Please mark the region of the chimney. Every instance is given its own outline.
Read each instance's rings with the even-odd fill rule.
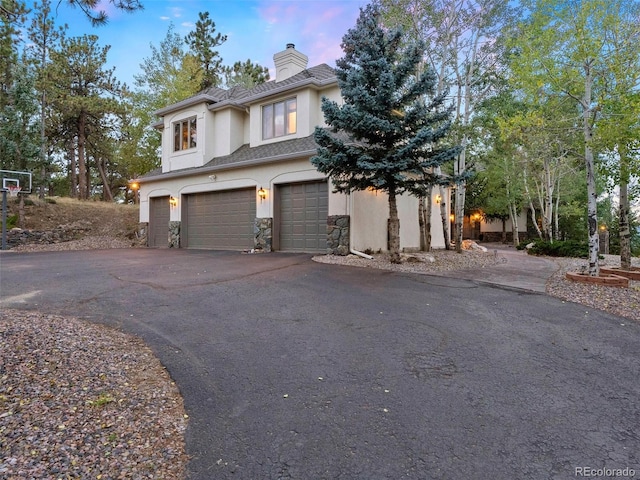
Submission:
[[[306,69],[308,64],[308,57],[295,49],[295,45],[292,43],[288,43],[285,50],[277,53],[273,57],[276,69],[276,83],[287,79]]]

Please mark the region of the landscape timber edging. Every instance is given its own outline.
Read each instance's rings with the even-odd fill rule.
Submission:
[[[633,267],[629,270],[624,270],[620,267],[601,267],[600,270],[601,273],[617,275],[622,276],[635,281],[640,281],[640,267]]]
[[[602,273],[598,276],[589,276],[591,275],[575,272],[566,272],[566,278],[572,281],[597,285],[601,285],[625,288],[628,288],[629,283],[629,279],[619,275]]]

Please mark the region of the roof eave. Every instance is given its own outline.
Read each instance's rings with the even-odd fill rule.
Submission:
[[[201,94],[186,99],[172,105],[167,106],[160,109],[153,113],[158,116],[163,116],[169,113],[186,108],[193,105],[201,103],[214,103],[218,101],[215,97],[207,94]]]
[[[333,77],[325,79],[309,78],[295,83],[286,85],[250,96],[244,99],[242,103],[246,105],[249,105],[255,102],[268,97],[277,95],[309,86],[315,86],[319,88],[325,87],[335,83],[337,85],[337,81],[336,77]]]
[[[182,171],[175,171],[149,177],[136,179],[140,184],[149,183],[171,179],[203,174],[225,170],[230,170],[258,165],[301,158],[310,157],[317,153],[316,149],[302,151],[256,159],[251,159],[227,164],[206,166],[196,168]]]

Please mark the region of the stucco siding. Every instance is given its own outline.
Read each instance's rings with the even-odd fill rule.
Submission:
[[[302,159],[287,161],[241,169],[233,169],[211,173],[195,174],[191,176],[157,181],[142,184],[140,190],[140,222],[148,221],[148,196],[170,195],[178,199],[179,203],[183,194],[251,187],[256,188],[257,217],[273,217],[273,188],[275,184],[324,179],[326,177],[315,169],[306,157]],[[172,208],[171,215],[171,221],[179,221],[181,216],[180,204],[177,208]],[[261,201],[257,194],[257,190],[261,187],[266,190],[266,198]]]
[[[354,192],[350,195],[351,207],[351,232],[352,248],[361,251],[370,250],[374,252],[380,250],[387,251],[387,230],[388,208],[387,195],[381,192],[365,190],[365,191]]]
[[[165,117],[164,122],[164,128],[162,134],[162,171],[167,172],[187,168],[199,167],[205,164],[205,135],[199,133],[206,130],[205,116],[208,112],[203,102],[201,108],[182,111],[174,115]],[[174,131],[173,127],[174,123],[195,116],[197,120],[197,138],[196,147],[185,150],[177,151],[173,150]]]
[[[335,86],[317,92],[317,106],[311,111],[314,112],[312,123],[319,126],[326,126],[324,115],[321,109],[321,101],[322,97],[326,97],[330,100],[334,101],[340,105],[344,104],[343,103],[339,87]]]

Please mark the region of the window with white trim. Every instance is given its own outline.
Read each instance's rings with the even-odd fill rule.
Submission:
[[[197,120],[195,116],[190,118],[174,123],[174,151],[178,151],[196,148],[197,144]]]
[[[297,121],[297,102],[296,98],[291,98],[286,100],[263,106],[262,109],[262,139],[268,139],[275,138],[296,133]]]

